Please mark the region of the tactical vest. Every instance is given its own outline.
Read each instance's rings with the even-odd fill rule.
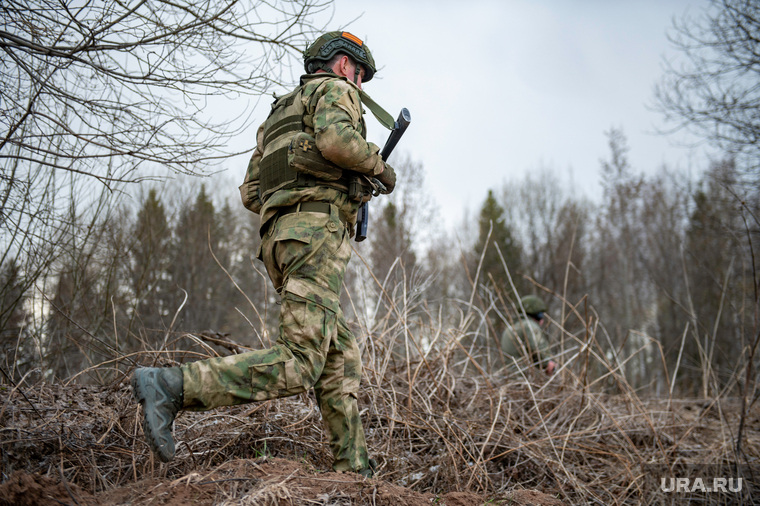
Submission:
[[[348,191],[351,175],[356,175],[351,171],[345,171],[335,164],[323,158],[313,142],[305,141],[298,135],[306,131],[307,127],[313,130],[313,114],[308,113],[303,100],[304,85],[300,85],[292,92],[277,99],[272,106],[272,110],[264,124],[264,133],[262,158],[259,164],[260,194],[263,203],[272,193],[281,189],[322,185],[336,188],[342,191]],[[300,164],[306,171],[298,169],[292,165],[294,149],[299,149],[301,153],[308,155],[310,163]],[[366,128],[363,121],[361,136],[366,138]],[[309,100],[316,102],[319,98],[319,94],[315,93]],[[319,168],[314,171],[308,169],[309,164]],[[309,103],[309,109],[314,110],[317,104]],[[298,137],[298,146],[294,145]]]

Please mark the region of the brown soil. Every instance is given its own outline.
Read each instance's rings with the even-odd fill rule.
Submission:
[[[44,476],[20,471],[13,474],[8,481],[0,485],[0,504],[18,506],[75,504],[111,506],[124,505],[152,505],[159,504],[168,506],[203,505],[352,505],[357,504],[426,506],[433,504],[452,506],[480,506],[488,500],[476,494],[463,492],[450,492],[438,496],[417,492],[382,480],[367,479],[352,473],[318,472],[306,465],[283,459],[263,458],[256,460],[236,460],[225,463],[210,471],[194,472],[176,479],[149,478],[115,489],[94,494],[84,491],[74,484],[60,482]],[[509,504],[544,506],[563,505],[561,501],[536,491],[522,490],[513,492],[503,499]]]
[[[377,476],[368,480],[354,473],[330,473],[331,456],[314,398],[307,395],[198,413],[183,411],[175,422],[177,457],[166,465],[155,460],[143,438],[139,411],[124,375],[109,386],[42,383],[25,388],[0,384],[0,505],[276,505],[468,505],[652,504],[667,498],[647,476],[652,472],[645,464],[676,466],[692,462],[728,466],[735,447],[730,436],[739,427],[739,400],[640,400],[629,397],[579,394],[574,390],[542,390],[540,397],[532,395],[541,387],[516,383],[503,386],[493,396],[469,378],[458,379],[448,404],[410,411],[409,419],[383,409],[384,398],[362,400],[367,409],[365,427],[371,452],[379,465]],[[749,461],[756,463],[760,450],[760,404],[747,413],[742,449]],[[398,387],[392,407],[402,412],[407,403]],[[730,494],[718,497],[727,504],[739,498]]]
[[[176,424],[178,455],[170,464],[162,464],[153,458],[142,437],[138,411],[125,380],[110,387],[41,384],[23,394],[0,384],[0,439],[2,482],[0,486],[0,506],[49,505],[244,505],[428,505],[471,506],[487,503],[521,505],[558,505],[563,503],[549,495],[530,490],[512,490],[488,497],[440,482],[433,493],[402,486],[415,478],[403,478],[402,467],[393,463],[406,459],[377,453],[381,463],[377,478],[367,479],[353,473],[328,472],[330,459],[326,442],[315,439],[321,432],[318,413],[308,397],[297,397],[276,402],[207,413],[183,412]],[[241,427],[234,420],[244,420]]]

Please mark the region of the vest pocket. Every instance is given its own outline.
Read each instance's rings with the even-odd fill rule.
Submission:
[[[316,140],[309,134],[301,132],[292,139],[288,149],[288,161],[289,165],[299,171],[313,176],[319,179],[329,181],[335,181],[341,178],[343,173],[342,169],[335,164],[324,158],[319,150],[316,146]]]

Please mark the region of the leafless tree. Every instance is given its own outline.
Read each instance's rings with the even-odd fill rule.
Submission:
[[[411,277],[417,266],[417,254],[433,234],[435,209],[424,182],[424,169],[422,164],[405,157],[395,165],[399,180],[394,192],[387,197],[372,203],[374,214],[371,223],[372,240],[370,258],[374,275],[392,287],[398,283],[404,275],[401,271],[405,270],[407,276]],[[412,282],[408,279],[407,286]],[[392,277],[386,280],[390,273]]]
[[[39,303],[44,309],[44,326],[34,338],[39,344],[45,373],[60,378],[68,377],[88,366],[114,356],[120,346],[114,336],[114,320],[122,319],[121,310],[126,307],[122,280],[130,236],[124,209],[117,205],[116,199],[107,198],[107,188],[101,187],[101,196],[94,198],[95,206],[78,210],[74,199],[65,220],[66,226],[60,236],[59,255],[51,264],[50,271],[39,279],[41,297]]]
[[[663,80],[656,89],[656,106],[679,127],[693,131],[708,139],[724,151],[736,156],[744,153],[751,169],[756,175],[760,170],[758,163],[760,152],[760,43],[760,4],[754,0],[711,0],[710,8],[699,18],[684,17],[680,22],[675,22],[671,41],[684,57],[686,62],[669,62]]]
[[[735,373],[742,399],[742,413],[736,439],[736,453],[741,456],[742,434],[749,406],[758,399],[757,390],[756,355],[760,345],[760,333],[757,326],[760,303],[758,273],[755,250],[760,230],[760,200],[757,189],[760,182],[760,50],[760,4],[754,0],[711,0],[711,6],[700,19],[686,19],[675,25],[674,44],[685,56],[687,62],[681,66],[669,65],[662,83],[656,90],[656,104],[678,127],[696,132],[721,149],[731,160],[730,164],[710,170],[707,175],[713,179],[706,192],[695,196],[696,207],[689,230],[690,252],[695,258],[695,273],[708,288],[693,306],[703,305],[715,322],[701,334],[718,341],[717,337],[738,333],[729,344],[741,343],[741,353],[733,346],[716,350],[704,343],[699,352],[711,367],[714,357],[718,367],[738,362],[743,371],[741,375]],[[719,234],[727,231],[731,239],[741,238],[728,253],[728,241]],[[720,193],[729,195],[734,204],[724,207]],[[736,234],[732,219],[744,225],[742,233]],[[751,308],[751,324],[745,323],[745,308]],[[745,283],[751,288],[743,293],[735,288]],[[735,306],[731,300],[737,291],[741,303]],[[722,260],[731,259],[728,263],[714,263],[716,257]],[[724,170],[735,165],[737,170]],[[750,292],[749,301],[743,299]]]
[[[130,0],[122,2],[97,2],[73,0],[10,0],[0,3],[0,166],[0,266],[14,260],[24,275],[14,284],[29,292],[40,278],[39,287],[59,286],[58,292],[44,294],[51,299],[65,297],[77,302],[82,284],[58,277],[64,267],[72,272],[92,272],[82,242],[106,222],[87,214],[93,228],[83,228],[76,218],[85,209],[114,208],[113,198],[129,183],[174,173],[200,174],[246,146],[235,149],[229,141],[250,121],[249,114],[259,97],[275,86],[290,84],[296,79],[286,69],[300,70],[293,59],[317,33],[313,16],[329,8],[332,0],[178,0]],[[235,112],[220,114],[220,106],[235,99]],[[102,182],[102,188],[93,188],[94,182]]]
[[[117,192],[120,184],[163,175],[168,171],[198,174],[232,153],[227,141],[248,121],[247,114],[257,98],[275,84],[293,80],[283,73],[293,56],[316,34],[311,17],[327,8],[332,0],[200,1],[139,0],[124,2],[97,2],[45,0],[31,1],[8,0],[0,5],[0,78],[4,84],[0,89],[0,229],[8,232],[1,249],[17,256],[44,241],[54,244],[60,239],[60,225],[65,219],[73,195],[67,186],[82,186],[72,178],[96,179]],[[237,118],[219,114],[219,104],[237,99]],[[77,206],[92,204],[79,198]]]
[[[206,0],[142,0],[123,2],[83,2],[48,0],[32,2],[8,0],[1,7],[0,47],[4,54],[0,72],[2,80],[0,120],[0,158],[7,162],[20,159],[27,165],[40,165],[93,176],[105,183],[117,180],[133,180],[136,168],[150,162],[182,172],[198,173],[204,165],[226,155],[225,143],[237,130],[239,123],[208,110],[217,96],[234,97],[247,103],[239,109],[248,111],[248,99],[261,95],[283,79],[282,65],[290,55],[301,51],[315,32],[310,16],[327,8],[329,0],[212,1]],[[4,184],[11,186],[15,179],[6,173]],[[109,165],[104,160],[115,157],[116,163]],[[245,112],[237,119],[246,120]]]
[[[568,183],[562,180],[550,169],[546,167],[527,175],[524,180],[505,184],[502,189],[500,198],[519,243],[523,245],[524,260],[523,265],[525,275],[556,292],[565,294],[567,300],[576,301],[587,292],[582,280],[584,250],[591,211],[591,203],[574,193]]]
[[[606,327],[605,344],[620,362],[639,352],[647,343],[646,336],[650,334],[653,323],[653,308],[655,297],[655,286],[646,274],[646,237],[643,225],[647,204],[646,199],[648,184],[643,174],[638,173],[629,165],[627,139],[621,130],[613,129],[607,133],[610,150],[610,158],[602,161],[602,175],[603,197],[596,219],[591,247],[586,265],[591,267],[587,273],[590,285],[590,301],[597,308],[600,320]],[[644,362],[640,361],[627,365],[630,382],[639,386],[650,380]]]

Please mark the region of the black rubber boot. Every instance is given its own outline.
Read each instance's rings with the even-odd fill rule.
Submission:
[[[154,453],[164,462],[170,462],[175,456],[175,445],[172,435],[172,426],[176,415],[183,405],[183,376],[181,370],[177,367],[171,368],[139,368],[134,371],[131,382],[134,396],[143,408],[143,428],[146,440]]]

